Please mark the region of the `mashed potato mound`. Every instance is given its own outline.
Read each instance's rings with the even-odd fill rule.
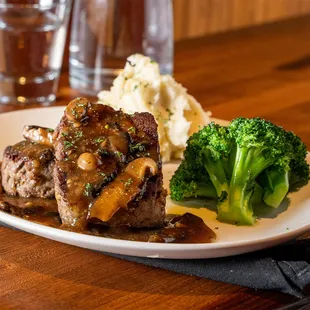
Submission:
[[[186,146],[187,139],[195,132],[199,130],[199,126],[204,126],[210,122],[209,118],[195,98],[188,94],[186,89],[180,84],[176,82],[171,75],[160,75],[159,65],[148,57],[137,54],[128,58],[124,69],[114,81],[110,91],[102,91],[98,94],[99,102],[110,106],[116,109],[122,109],[125,113],[144,112],[149,112],[153,114],[158,124],[158,128],[161,158],[163,162],[167,162],[173,159],[180,159]]]

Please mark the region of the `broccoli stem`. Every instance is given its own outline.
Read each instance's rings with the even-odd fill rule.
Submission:
[[[254,192],[255,186],[253,186],[256,176],[271,164],[271,160],[263,157],[261,149],[252,147],[248,148],[244,147],[237,147],[235,162],[229,188],[228,199],[228,203],[223,204],[219,203],[218,208],[218,218],[220,221],[232,223],[239,225],[253,225],[255,221],[253,213],[251,198]]]
[[[275,208],[279,207],[279,206],[285,197],[289,190],[289,173],[285,171],[280,171],[273,169],[268,169],[263,171],[259,178],[260,181],[264,188],[264,192],[263,199],[266,204],[271,207]]]
[[[197,184],[195,189],[195,193],[194,193],[196,197],[216,198],[217,198],[217,193],[213,185],[211,184],[206,184],[200,183],[198,184]],[[189,193],[188,198],[191,197],[193,197],[193,194],[191,193]]]
[[[222,197],[223,193],[228,193],[228,191],[229,187],[226,175],[224,166],[220,159],[216,160],[212,157],[212,152],[208,149],[204,151],[204,160],[205,158],[204,166],[208,173],[211,181],[214,186],[217,193],[217,197]]]
[[[252,196],[251,199],[252,204],[255,205],[260,204],[263,200],[263,193],[264,191],[262,187],[256,182],[255,181],[254,187],[254,191]]]

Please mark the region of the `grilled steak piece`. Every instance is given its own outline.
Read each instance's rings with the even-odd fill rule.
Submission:
[[[24,140],[12,146],[8,146],[5,150],[3,156],[3,161],[1,167],[2,181],[2,185],[5,192],[10,195],[26,197],[53,198],[55,193],[54,188],[53,174],[54,164],[54,156],[53,149],[54,148]]]
[[[166,191],[162,188],[163,180],[157,132],[157,126],[152,115],[148,113],[137,113],[131,116],[120,111],[116,111],[110,107],[99,104],[92,104],[84,98],[77,98],[68,105],[64,115],[54,132],[54,144],[56,160],[54,174],[56,197],[59,211],[63,224],[78,230],[84,228],[88,222],[100,222],[110,226],[127,225],[133,227],[153,227],[163,225],[165,213],[165,205]]]

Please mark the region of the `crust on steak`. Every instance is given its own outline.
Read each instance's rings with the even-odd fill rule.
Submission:
[[[54,164],[54,157],[52,148],[27,141],[22,141],[12,146],[8,146],[4,151],[2,165],[1,164],[2,185],[4,190],[7,194],[15,196],[28,197],[53,198],[55,193],[54,188],[53,174]]]

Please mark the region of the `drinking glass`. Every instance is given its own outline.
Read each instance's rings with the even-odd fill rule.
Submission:
[[[109,87],[114,79],[125,65],[126,58],[132,54],[139,53],[149,56],[159,63],[161,73],[172,74],[173,68],[173,13],[171,0],[75,0],[74,6],[70,46],[70,57],[69,66],[71,87],[91,95],[96,95],[100,91]]]
[[[0,104],[27,104],[34,103],[49,104],[55,100],[59,77],[61,68],[69,16],[71,8],[71,0],[0,0]]]

